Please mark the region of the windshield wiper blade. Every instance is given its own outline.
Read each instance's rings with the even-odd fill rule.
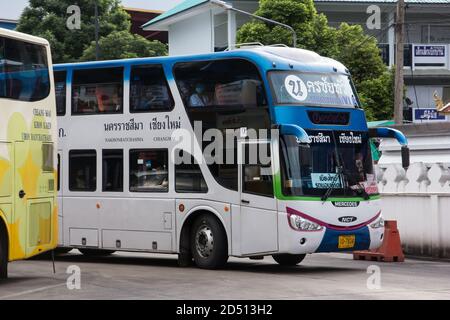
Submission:
[[[334,178],[333,179],[331,186],[330,186],[321,198],[322,203],[323,203],[328,199],[331,194],[331,193],[335,187],[336,182],[337,182],[340,177],[342,173],[342,169],[341,167],[337,167],[337,172]]]

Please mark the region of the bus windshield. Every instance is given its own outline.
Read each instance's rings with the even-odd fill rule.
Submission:
[[[357,196],[378,194],[378,191],[372,161],[369,139],[367,132],[345,131],[333,131],[329,130],[315,131],[307,131],[310,136],[310,145],[298,144],[295,136],[281,136],[280,153],[282,176],[282,191],[285,196],[324,196],[329,188],[332,196]]]
[[[358,106],[358,102],[349,75],[334,73],[335,74],[321,73],[306,73],[291,71],[273,71],[269,73],[271,89],[276,105],[300,105],[319,106],[353,108]]]

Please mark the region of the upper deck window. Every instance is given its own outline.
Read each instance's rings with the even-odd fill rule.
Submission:
[[[264,92],[263,84],[256,66],[245,60],[235,59],[225,60],[208,61],[185,63],[178,63],[175,67],[174,71],[178,87],[186,107],[193,108],[223,107],[223,110],[237,108],[253,108],[267,105]]]
[[[356,95],[349,76],[343,74],[313,73],[304,73],[292,71],[275,71],[269,73],[270,82],[275,104],[282,105],[300,105],[317,106],[336,107],[351,108],[358,107]]]
[[[76,70],[73,72],[72,89],[72,114],[100,114],[123,113],[123,67],[119,68],[106,68],[94,69]]]
[[[65,115],[66,111],[66,78],[67,72],[65,71],[56,71],[55,73],[54,71],[55,91],[56,100],[57,116],[61,116]]]
[[[50,82],[47,57],[47,51],[45,46],[25,42],[18,40],[0,37],[0,97],[29,102],[38,101],[47,97],[50,92]]]
[[[145,65],[141,66],[136,66],[131,68],[130,87],[130,112],[141,112],[170,111],[173,107],[174,103],[170,91],[162,66],[158,65]]]

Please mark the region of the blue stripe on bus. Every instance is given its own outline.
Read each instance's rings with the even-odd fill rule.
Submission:
[[[359,229],[349,231],[335,230],[327,228],[325,232],[324,236],[319,247],[315,252],[333,252],[346,251],[363,250],[367,250],[370,246],[370,235],[368,227],[365,226]],[[343,235],[355,235],[355,246],[351,248],[345,249],[338,249],[339,236]]]

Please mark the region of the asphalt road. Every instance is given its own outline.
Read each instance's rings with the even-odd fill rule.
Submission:
[[[56,266],[56,274],[53,274],[51,261],[42,259],[16,262],[10,264],[10,278],[0,282],[0,299],[247,299],[450,299],[450,262],[417,260],[409,259],[403,263],[378,263],[352,260],[352,256],[348,254],[321,254],[309,255],[299,266],[292,268],[281,268],[270,258],[255,260],[231,258],[225,269],[214,271],[177,267],[176,256],[132,253],[117,253],[105,258],[86,258],[74,250],[69,254],[57,257]],[[80,282],[73,271],[80,271]],[[72,273],[66,273],[68,268]],[[75,288],[80,283],[80,289]]]

